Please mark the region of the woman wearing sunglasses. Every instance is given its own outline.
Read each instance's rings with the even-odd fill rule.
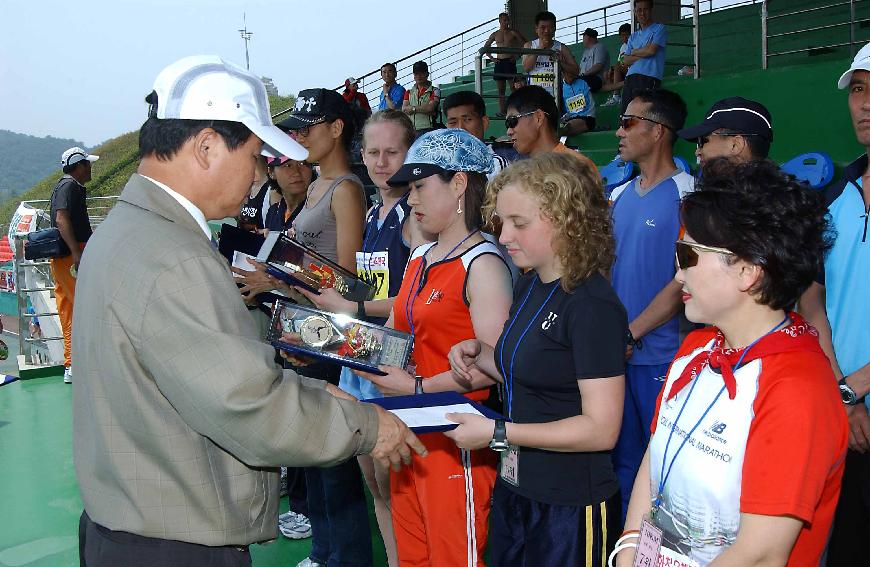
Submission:
[[[645,517],[663,531],[662,554],[682,556],[701,565],[730,566],[763,565],[818,566],[829,534],[841,482],[848,431],[843,408],[829,364],[818,343],[818,332],[790,309],[815,276],[830,242],[825,208],[821,197],[781,174],[773,162],[759,162],[729,167],[720,162],[707,169],[700,189],[684,198],[681,212],[686,234],[677,244],[677,281],[681,284],[687,319],[712,326],[688,335],[671,366],[657,404],[652,438],[634,485],[626,522],[627,531],[617,547],[618,566],[632,565],[633,547]]]
[[[500,238],[518,267],[529,270],[517,284],[509,319],[494,349],[473,338],[456,345],[450,351],[451,367],[458,377],[471,381],[470,370],[477,369],[505,384],[503,411],[511,423],[469,414],[447,414],[461,425],[446,434],[465,450],[489,447],[501,454],[501,465],[492,500],[490,553],[492,566],[540,565],[582,565],[603,567],[607,552],[613,548],[620,525],[619,485],[609,456],[620,430],[624,391],[625,341],[628,325],[626,312],[606,277],[615,258],[609,209],[597,171],[572,157],[549,153],[513,164],[489,185],[485,212],[501,227]]]

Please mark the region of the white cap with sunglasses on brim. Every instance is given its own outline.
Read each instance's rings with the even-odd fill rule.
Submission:
[[[153,89],[157,95],[156,106],[154,101],[148,114],[159,119],[218,120],[243,123],[264,143],[262,154],[272,157],[282,155],[295,160],[304,160],[308,154],[307,150],[272,123],[267,93],[261,80],[255,75],[216,56],[201,55],[185,57],[171,64],[160,72],[154,82]]]
[[[386,182],[391,186],[400,186],[444,172],[475,172],[485,174],[491,173],[493,166],[493,154],[489,147],[476,137],[461,129],[438,129],[427,133],[419,137],[410,148],[403,166]]]
[[[82,161],[94,162],[98,160],[99,156],[89,154],[83,149],[79,147],[72,147],[63,152],[61,159],[61,166],[64,167],[71,166]]]
[[[840,78],[837,85],[839,89],[844,89],[849,86],[854,71],[861,70],[866,71],[870,71],[870,43],[861,48],[854,58],[850,67]]]

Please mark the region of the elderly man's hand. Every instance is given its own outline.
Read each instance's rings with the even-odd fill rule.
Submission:
[[[428,453],[424,445],[398,417],[378,406],[373,404],[378,414],[378,440],[370,455],[384,467],[391,466],[397,473],[401,468],[402,464],[410,466],[413,451],[424,458]]]

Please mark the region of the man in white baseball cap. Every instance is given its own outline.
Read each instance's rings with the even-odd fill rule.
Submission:
[[[147,100],[151,108],[139,136],[141,162],[117,201],[89,243],[80,271],[73,342],[76,364],[73,404],[74,460],[84,509],[80,522],[80,556],[87,567],[173,565],[250,565],[249,545],[277,538],[279,466],[328,466],[365,453],[394,468],[410,462],[411,452],[426,453],[422,444],[398,418],[374,405],[360,403],[322,381],[303,378],[274,364],[275,350],[260,339],[258,329],[241,299],[228,264],[212,244],[207,221],[237,215],[256,177],[256,163],[261,150],[303,161],[308,152],[272,124],[265,88],[256,76],[215,56],[196,56],[175,62],[160,73]]]
[[[85,184],[92,179],[91,163],[98,160],[98,156],[89,154],[81,147],[73,147],[63,152],[61,158],[62,176],[53,189],[50,202],[50,218],[52,227],[56,227],[70,251],[68,255],[51,258],[50,264],[55,284],[55,296],[57,309],[64,341],[64,383],[72,383],[71,358],[71,338],[76,278],[75,274],[80,262],[85,244],[93,233],[87,209],[87,196]]]
[[[870,301],[866,292],[866,275],[870,270],[867,211],[870,207],[870,193],[864,183],[870,180],[870,57],[870,43],[857,52],[848,70],[838,79],[838,88],[849,91],[846,100],[856,140],[864,150],[855,160],[844,168],[842,176],[825,189],[832,231],[837,236],[833,246],[825,258],[823,271],[804,293],[799,302],[802,314],[819,332],[820,344],[831,362],[834,374],[839,380],[839,388],[850,426],[849,449],[845,458],[845,472],[828,549],[827,566],[867,564],[866,536],[870,529],[870,394],[870,350],[867,346],[870,335],[867,324],[870,313]]]

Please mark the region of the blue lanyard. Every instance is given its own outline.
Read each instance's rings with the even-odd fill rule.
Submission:
[[[504,362],[504,346],[510,334],[511,330],[525,306],[536,284],[539,279],[536,275],[525,297],[508,325],[503,337],[499,359],[499,367],[504,380],[508,403],[508,418],[512,417],[513,371],[515,358],[520,345],[533,324],[552,297],[561,282],[557,279],[554,283],[546,299],[531,318],[519,337],[514,347],[509,360],[509,370],[505,373]]]
[[[432,246],[424,253],[411,281],[411,288],[405,306],[405,312],[412,337],[415,335],[415,328],[413,318],[414,303],[422,290],[423,286],[425,273],[421,274],[423,266],[426,262],[426,258],[429,252],[434,246]],[[447,253],[440,261],[441,262],[446,260],[464,243],[480,230],[476,229],[466,236]]]
[[[680,418],[691,396],[695,386],[699,380],[700,374],[692,381],[692,386],[671,428],[666,444],[662,462],[659,487],[653,507],[654,511],[661,505],[665,484],[670,475],[673,465],[686,443],[716,403],[726,389],[724,385],[704,412],[697,422],[686,435],[672,458],[670,463],[667,467],[667,473],[665,470],[669,445]],[[769,331],[751,343],[744,351],[739,358],[733,370],[735,374],[741,366],[744,359],[749,350],[765,337],[779,328],[788,321],[788,314],[786,317]]]

